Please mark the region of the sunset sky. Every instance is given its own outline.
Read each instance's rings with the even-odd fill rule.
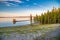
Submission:
[[[26,16],[30,14],[36,15],[36,14],[40,15],[42,13],[47,11],[48,10],[52,10],[53,6],[56,8],[60,7],[60,5],[58,4],[60,4],[59,0],[0,0],[0,18],[2,16],[6,17],[4,16],[23,16],[21,15]]]

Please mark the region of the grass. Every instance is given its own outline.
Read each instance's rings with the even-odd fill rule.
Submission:
[[[36,38],[35,40],[38,40],[39,39],[39,40],[45,40],[47,36],[48,39],[47,40],[60,40],[60,34],[57,35],[57,36],[48,38],[49,37],[48,35],[50,35],[52,32],[56,31],[56,29],[60,28],[60,25],[56,24],[47,25],[47,27],[43,27],[47,29],[46,31],[48,31],[48,32],[44,33],[40,36],[41,39],[39,39],[39,37]],[[49,30],[49,31],[48,31]]]
[[[49,40],[60,40],[60,35],[53,37],[46,39]],[[45,40],[46,38],[45,39],[46,34],[42,35],[42,36],[40,40]],[[37,38],[34,40],[38,40],[38,36]]]
[[[33,33],[37,33],[37,31],[38,31],[42,32],[41,39],[42,40],[46,39],[45,38],[45,36],[46,36],[50,33],[54,31],[52,30],[58,29],[56,28],[60,28],[60,24],[47,24],[41,25],[43,24],[39,25],[34,25],[30,26],[30,25],[25,26],[21,26],[9,27],[0,28],[0,35],[5,34],[8,36],[10,36],[10,32],[11,33],[19,32],[17,33],[22,34]],[[55,38],[54,36],[54,39],[58,39],[59,40],[60,38],[60,36],[56,36]],[[39,36],[38,38],[37,36],[35,40],[38,40]],[[50,32],[49,31],[50,29]]]
[[[12,27],[8,28],[10,27],[4,28],[0,28],[0,32],[10,33],[11,32],[16,32],[23,33],[34,32],[37,30],[39,30],[41,29],[36,27],[39,25],[35,25],[31,26],[23,26],[19,27],[21,26]]]
[[[44,31],[51,30],[57,27],[54,26],[60,25],[60,24],[45,24],[43,25],[35,25],[29,26],[31,25],[24,26],[20,26],[10,27],[0,28],[0,32],[4,33],[6,33],[17,32],[22,34],[23,33],[27,33],[39,31]],[[0,34],[1,34],[2,33],[0,33]]]

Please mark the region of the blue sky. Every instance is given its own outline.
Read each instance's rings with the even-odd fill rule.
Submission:
[[[60,5],[58,4],[60,4],[59,0],[0,0],[0,16],[19,16],[32,14],[35,15],[36,14],[40,15],[42,13],[48,11],[46,10],[50,10],[54,7],[53,6],[56,8],[60,7]]]

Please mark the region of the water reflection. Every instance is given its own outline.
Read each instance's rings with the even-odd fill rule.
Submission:
[[[30,21],[26,21],[30,19],[28,18],[0,18],[0,27],[8,27],[17,26],[21,26],[25,25],[30,24]],[[25,21],[20,21],[22,20],[27,20]],[[13,22],[13,20],[14,20],[14,21]],[[17,22],[16,23],[16,21],[17,21]]]
[[[13,19],[13,24],[16,24],[16,22],[20,22],[31,21],[29,20],[19,20]]]
[[[13,19],[13,24],[17,23],[16,22],[16,19]]]

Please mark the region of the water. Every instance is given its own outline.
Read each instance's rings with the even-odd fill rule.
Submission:
[[[21,20],[28,20],[30,18],[0,18],[0,27],[6,27],[17,26],[21,26],[25,25],[30,24],[30,21],[28,21],[16,22],[14,25],[12,21],[14,20],[12,19]]]
[[[19,32],[15,32],[5,33],[3,31],[3,34],[0,34],[0,40],[34,40],[36,37],[41,35],[40,32],[34,33],[35,32],[31,33],[21,34]],[[12,21],[13,19],[20,20],[26,20],[30,18],[23,18],[25,19],[21,18],[0,18],[0,27],[8,27],[17,26],[21,26],[25,25],[30,24],[30,21],[18,22],[17,21],[14,25]],[[0,33],[1,33],[1,32],[0,31]],[[39,34],[38,35],[38,33],[39,33]]]

